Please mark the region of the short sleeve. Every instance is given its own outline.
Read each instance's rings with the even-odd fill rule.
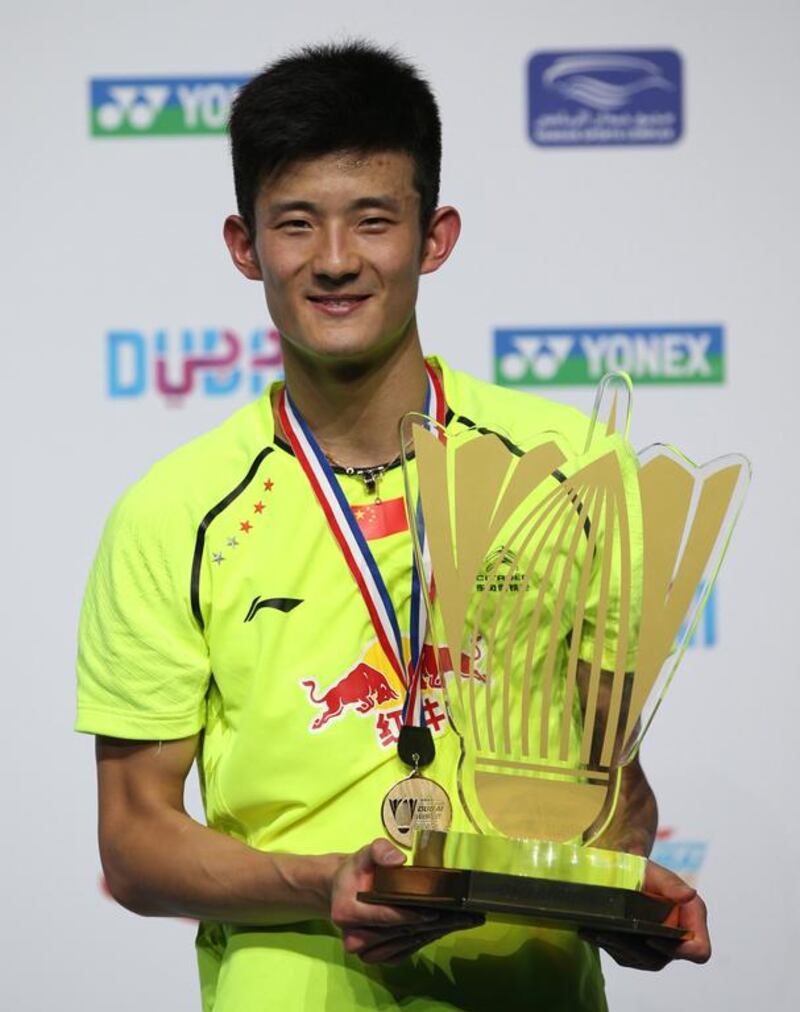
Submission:
[[[91,571],[82,606],[79,634],[76,730],[129,739],[150,740],[189,737],[204,726],[206,693],[211,672],[205,638],[192,613],[191,598],[192,557],[196,524],[189,509],[166,502],[146,478],[123,496],[110,515]]]

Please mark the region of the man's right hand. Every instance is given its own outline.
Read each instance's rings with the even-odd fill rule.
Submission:
[[[100,846],[107,883],[113,896],[127,908],[144,915],[178,916],[257,926],[284,924],[327,917],[341,930],[345,949],[368,962],[397,962],[441,935],[482,922],[475,915],[441,913],[364,904],[355,899],[358,892],[370,890],[376,866],[402,864],[405,856],[385,839],[380,839],[352,854],[302,855],[261,851],[194,821],[183,808],[183,787],[196,753],[197,737],[163,743],[127,741],[99,737],[97,741]]]
[[[431,911],[363,903],[356,898],[358,893],[372,888],[374,871],[379,866],[397,866],[404,863],[406,857],[386,839],[378,838],[355,853],[344,858],[331,879],[331,918],[335,926],[341,930],[345,950],[368,963],[398,963],[422,947],[452,931],[478,926],[485,920],[481,915],[464,912]]]

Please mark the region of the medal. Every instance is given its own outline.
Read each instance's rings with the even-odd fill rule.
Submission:
[[[448,794],[438,783],[420,774],[419,769],[430,764],[435,756],[435,745],[429,727],[406,724],[401,729],[398,744],[398,756],[405,764],[413,768],[411,775],[393,785],[384,797],[381,812],[383,824],[387,832],[395,842],[406,848],[413,846],[414,832],[424,830],[445,831],[449,828],[452,816],[452,809]]]
[[[381,814],[384,827],[394,842],[407,849],[412,846],[415,832],[425,830],[445,831],[449,828],[452,816],[451,804],[447,793],[438,783],[421,775],[415,770],[411,775],[395,784],[384,797]]]
[[[284,386],[279,400],[278,411],[284,431],[318,501],[363,599],[381,647],[406,691],[398,750],[399,758],[412,769],[411,775],[395,784],[385,796],[382,806],[383,823],[392,839],[404,846],[411,846],[415,829],[447,829],[451,818],[451,805],[447,794],[439,784],[419,774],[419,769],[430,764],[435,756],[434,738],[425,723],[421,686],[421,654],[425,636],[426,619],[422,605],[422,584],[412,552],[411,585],[410,659],[405,661],[397,616],[383,577],[326,456]],[[433,416],[439,426],[444,427],[446,407],[439,377],[426,362],[428,385],[425,414]],[[423,577],[432,596],[433,589],[421,507],[413,521],[417,524],[424,569]]]

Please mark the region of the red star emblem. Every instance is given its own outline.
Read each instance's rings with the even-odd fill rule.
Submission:
[[[248,521],[243,521],[245,522],[240,523],[240,530],[248,535],[252,528],[252,524]]]
[[[272,490],[274,484],[271,479],[267,479],[263,484],[264,486],[264,490],[268,492]]]
[[[254,505],[254,512],[260,514],[262,513],[265,507],[263,503],[260,501]]]

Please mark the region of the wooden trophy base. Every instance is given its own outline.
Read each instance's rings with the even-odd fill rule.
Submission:
[[[499,919],[524,920],[538,925],[575,930],[582,929],[625,933],[639,936],[680,940],[688,933],[669,923],[674,908],[671,902],[635,890],[492,872],[429,867],[404,866],[395,868],[381,867],[376,869],[372,891],[358,893],[358,899],[373,904],[420,907],[445,910],[481,912]]]

